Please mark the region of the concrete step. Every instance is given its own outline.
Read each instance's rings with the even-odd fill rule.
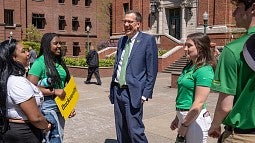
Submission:
[[[165,71],[169,71],[173,72],[173,71],[177,72],[181,72],[183,70],[181,69],[176,69],[178,68],[175,69],[171,68],[173,69],[163,70]]]
[[[174,72],[181,72],[184,67],[185,67],[188,62],[185,56],[182,57],[167,67],[161,72],[169,73]]]
[[[165,70],[178,69],[182,70],[184,68],[181,66],[172,66],[174,67],[169,67],[165,68]]]
[[[175,63],[169,66],[167,67],[182,67],[186,65],[188,63]]]

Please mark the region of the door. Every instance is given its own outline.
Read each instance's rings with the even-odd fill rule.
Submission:
[[[176,38],[176,39],[180,39],[180,29],[181,31],[180,27],[181,28],[180,24],[181,10],[180,8],[177,8],[173,9],[169,9],[169,34],[170,35]]]

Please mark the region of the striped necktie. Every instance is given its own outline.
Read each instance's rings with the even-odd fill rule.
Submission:
[[[119,81],[120,86],[124,85],[124,84],[126,81],[126,69],[128,61],[130,50],[130,45],[131,41],[132,40],[128,39],[125,46],[125,51],[122,62]]]

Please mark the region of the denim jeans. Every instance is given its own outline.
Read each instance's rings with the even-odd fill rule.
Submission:
[[[47,99],[47,96],[44,97],[46,97],[42,105],[42,112],[47,120],[52,124],[52,128],[51,129],[48,133],[44,135],[44,139],[43,143],[61,143],[63,142],[64,130],[65,121],[58,108],[54,99]]]

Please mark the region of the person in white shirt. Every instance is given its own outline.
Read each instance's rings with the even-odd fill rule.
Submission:
[[[0,101],[7,101],[5,102],[1,102],[1,106],[0,110],[2,121],[0,127],[1,132],[0,137],[0,142],[9,143],[37,143],[42,142],[43,137],[42,134],[48,132],[51,128],[51,123],[48,122],[42,114],[39,109],[43,101],[43,96],[40,90],[29,81],[25,77],[25,67],[29,65],[29,53],[25,50],[23,45],[15,39],[12,39],[4,41],[0,44],[0,95]]]

